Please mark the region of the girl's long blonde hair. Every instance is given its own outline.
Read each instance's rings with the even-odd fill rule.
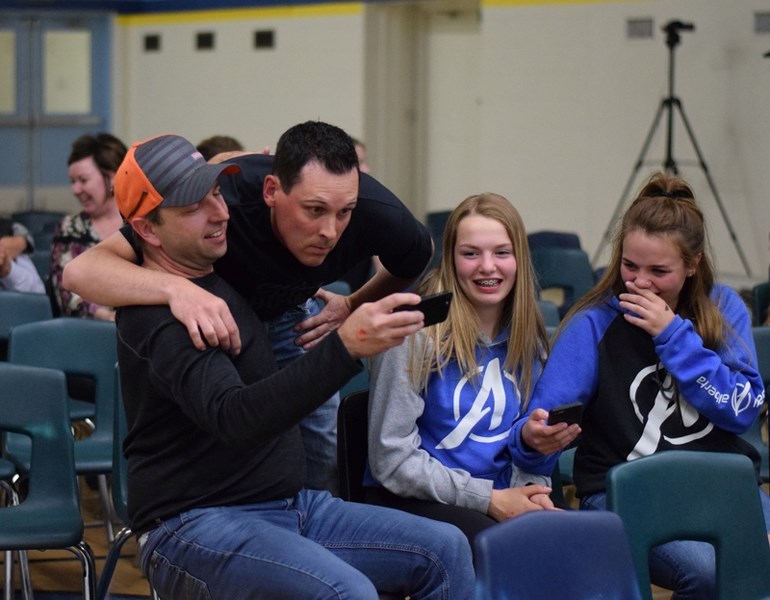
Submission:
[[[536,286],[525,229],[519,213],[506,198],[490,192],[468,197],[453,210],[445,227],[440,265],[424,278],[419,287],[420,294],[429,294],[447,290],[454,293],[447,321],[425,329],[425,343],[418,348],[412,337],[410,372],[411,381],[417,390],[425,390],[431,372],[440,373],[450,360],[457,360],[461,370],[473,381],[478,373],[475,349],[479,339],[480,322],[476,311],[458,283],[455,265],[455,248],[459,223],[467,216],[477,215],[496,220],[502,224],[511,240],[517,263],[517,276],[511,294],[506,298],[498,331],[510,325],[505,369],[515,376],[519,372],[518,381],[523,410],[530,396],[539,368],[546,356],[548,345],[546,331],[537,301]]]

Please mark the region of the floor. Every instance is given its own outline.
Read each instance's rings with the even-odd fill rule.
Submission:
[[[29,553],[30,567],[36,600],[69,600],[80,598],[81,572],[79,564],[68,551],[35,551]],[[133,538],[125,544],[110,586],[109,600],[137,600],[149,597],[149,585],[136,564],[136,543]],[[104,527],[96,520],[101,518],[101,513],[98,492],[83,484],[81,488],[84,517],[87,523],[85,536],[96,557],[97,575],[101,573],[108,546]],[[668,591],[653,587],[653,600],[670,600],[671,595]],[[574,501],[574,488],[565,485],[565,500],[571,505]],[[116,528],[116,533],[119,528],[119,523]],[[16,581],[18,586],[18,575]]]
[[[30,571],[36,600],[63,600],[73,598],[80,598],[82,575],[80,564],[67,550],[55,551],[29,551]],[[115,600],[149,598],[149,586],[136,563],[136,543],[133,537],[125,543],[113,577],[108,598]],[[108,547],[107,537],[104,527],[97,519],[101,519],[101,507],[98,493],[83,482],[80,489],[84,516],[86,523],[85,538],[95,554],[97,575],[101,573]],[[116,534],[121,526],[117,524],[115,530]],[[18,572],[15,581],[18,590]]]

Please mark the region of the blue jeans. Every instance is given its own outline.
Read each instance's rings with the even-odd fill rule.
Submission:
[[[166,520],[154,529],[140,537],[139,549],[141,569],[162,598],[193,600],[254,600],[260,598],[377,600],[379,591],[419,599],[444,600],[472,600],[475,580],[470,548],[464,535],[454,526],[383,507],[344,502],[325,491],[303,490],[294,498],[247,505],[196,509]]]
[[[326,489],[336,494],[338,489],[336,444],[337,432],[337,413],[340,402],[339,392],[335,394],[299,423],[307,459],[307,475],[304,486],[313,489]],[[267,323],[270,340],[278,366],[282,368],[305,352],[303,348],[295,344],[295,340],[298,335],[293,329],[296,324],[319,313],[321,309],[321,303],[314,298],[310,298],[303,304],[287,311]]]
[[[656,585],[674,591],[673,600],[709,600],[716,599],[716,560],[714,548],[710,543],[695,541],[673,541],[653,548],[650,552],[649,568],[651,582]],[[580,509],[606,510],[606,493],[597,493],[581,498]],[[759,493],[767,531],[770,531],[770,497],[760,488]]]

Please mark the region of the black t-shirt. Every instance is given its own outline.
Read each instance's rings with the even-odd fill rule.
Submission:
[[[122,390],[127,419],[127,433],[124,443],[128,472],[128,507],[132,529],[138,533],[154,527],[156,522],[194,508],[242,504],[291,497],[301,488],[305,471],[305,456],[297,423],[362,368],[360,361],[352,360],[336,332],[278,372],[264,326],[240,296],[215,273],[194,282],[227,302],[238,325],[243,349],[236,358],[215,347],[201,352],[193,346],[185,327],[173,317],[168,306],[131,306],[117,310],[118,350]]]
[[[215,270],[242,295],[263,320],[271,319],[311,297],[320,287],[337,280],[362,260],[377,255],[388,272],[397,277],[407,279],[419,276],[431,259],[431,237],[425,226],[417,220],[392,192],[367,174],[360,174],[358,204],[352,212],[349,224],[333,249],[319,267],[308,267],[299,262],[276,237],[271,226],[269,208],[265,205],[262,193],[264,177],[272,172],[273,156],[255,154],[237,157],[229,161],[242,167],[240,173],[221,175],[219,181],[223,195],[230,206],[230,220],[228,224],[228,253],[215,264]],[[124,235],[131,241],[130,229],[124,228]]]

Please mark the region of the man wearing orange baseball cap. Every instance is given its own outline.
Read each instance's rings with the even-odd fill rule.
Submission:
[[[379,591],[420,598],[471,598],[474,584],[471,554],[466,538],[453,526],[385,508],[344,502],[325,491],[303,489],[305,457],[298,423],[362,367],[360,360],[398,344],[423,325],[419,311],[393,312],[395,306],[420,301],[416,294],[398,293],[360,307],[337,329],[293,363],[278,371],[264,325],[241,296],[213,271],[212,263],[226,251],[229,212],[215,179],[231,165],[207,165],[188,140],[166,134],[133,146],[115,177],[116,198],[143,251],[145,270],[178,274],[227,302],[242,336],[242,352],[234,356],[215,346],[199,351],[168,306],[129,306],[117,309],[118,355],[128,429],[123,448],[127,459],[130,526],[139,536],[140,566],[161,598],[240,600],[262,597],[300,598],[341,597],[377,600]]]
[[[199,201],[212,187],[221,173],[234,173],[241,169],[236,165],[220,164],[210,165],[195,147],[190,148],[189,142],[181,137],[173,135],[162,135],[134,145],[130,148],[115,177],[114,188],[119,210],[127,222],[133,217],[142,217],[159,206],[170,207],[185,206]]]

